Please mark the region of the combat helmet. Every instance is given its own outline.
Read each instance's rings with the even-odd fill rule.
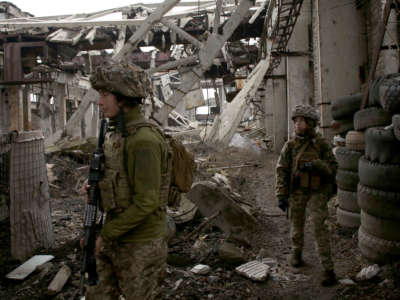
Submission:
[[[115,94],[119,94],[128,98],[145,98],[152,93],[150,78],[144,70],[138,66],[123,62],[119,63],[113,62],[103,65],[97,67],[90,77],[90,81],[93,88],[97,90],[105,90]]]
[[[296,106],[295,107],[292,112],[292,120],[296,119],[295,118],[300,116],[313,121],[313,126],[315,126],[317,125],[319,121],[319,117],[316,110],[312,107],[313,106],[301,104]]]

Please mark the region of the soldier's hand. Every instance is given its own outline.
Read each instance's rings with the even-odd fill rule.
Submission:
[[[286,198],[280,198],[278,201],[278,206],[284,213],[288,209],[289,203],[288,199]]]
[[[88,185],[88,180],[86,179],[82,186],[80,190],[81,195],[82,195],[86,198],[84,198],[85,200],[86,205],[88,201],[88,191],[90,187],[90,185]]]

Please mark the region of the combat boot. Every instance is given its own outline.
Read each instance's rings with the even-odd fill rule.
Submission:
[[[299,267],[303,264],[302,257],[302,251],[300,250],[294,250],[291,255],[289,261],[290,265],[297,268],[298,267]]]
[[[322,275],[321,285],[325,287],[331,286],[337,283],[336,275],[335,274],[333,269],[329,270],[325,270],[323,274]]]

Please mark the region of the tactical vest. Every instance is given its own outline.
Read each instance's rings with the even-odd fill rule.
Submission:
[[[99,183],[101,193],[102,205],[103,209],[107,212],[112,211],[116,213],[120,213],[133,204],[134,198],[134,186],[131,186],[126,169],[125,158],[125,139],[120,132],[115,131],[106,133],[106,140],[103,146],[105,156],[104,177]],[[168,155],[166,163],[168,167],[162,168],[160,193],[160,209],[165,210],[167,205],[170,181],[170,152],[168,148]],[[142,127],[150,127],[157,134],[163,136],[163,132],[145,123],[132,122],[127,124],[128,135],[134,135]]]
[[[321,148],[319,142],[318,144],[319,139],[314,139],[309,142],[307,147],[303,153],[299,156],[298,162],[297,169],[301,169],[305,163],[313,161],[321,158]],[[320,174],[313,172],[301,172],[299,180],[299,187],[304,188],[310,188],[313,190],[318,190],[321,184],[321,178]],[[292,161],[294,161],[299,153],[301,146],[295,144],[294,148],[292,152]],[[294,172],[295,170],[291,170]]]

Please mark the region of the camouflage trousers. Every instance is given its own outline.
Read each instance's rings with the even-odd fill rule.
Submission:
[[[159,239],[141,243],[132,243],[121,245],[106,245],[99,255],[96,259],[97,270],[100,278],[99,284],[95,286],[88,286],[86,294],[86,300],[119,300],[121,295],[127,300],[134,300],[160,299],[160,283],[164,277],[166,268],[167,246],[165,239]]]
[[[333,269],[333,264],[331,256],[330,237],[330,233],[327,225],[325,221],[328,217],[328,209],[327,204],[329,200],[328,196],[323,193],[313,193],[310,195],[299,190],[294,192],[291,196],[290,201],[290,235],[292,243],[292,250],[302,251],[304,244],[304,228],[306,217],[306,209],[308,205],[309,214],[310,214],[312,226],[312,232],[316,242],[315,244],[317,252],[319,256],[320,262],[325,270],[329,270]]]

